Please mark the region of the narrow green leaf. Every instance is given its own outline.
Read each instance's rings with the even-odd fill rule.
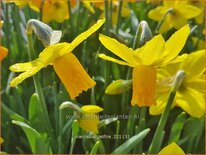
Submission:
[[[182,130],[186,119],[186,115],[185,112],[182,112],[176,119],[172,127],[169,140],[168,143],[169,144],[173,142],[177,142],[176,143],[179,141]]]
[[[39,131],[44,132],[46,131],[46,127],[45,126],[42,122],[42,120],[44,120],[43,112],[42,112],[38,96],[35,92],[31,97],[30,99],[29,106],[29,119],[31,126],[38,130]]]
[[[77,137],[77,136],[79,132],[79,128],[78,121],[76,120],[74,120],[72,126],[72,134],[71,143],[70,154],[72,154],[73,150]]]
[[[26,122],[26,120],[24,118],[13,111],[4,104],[2,102],[2,106],[3,112],[4,110],[6,114],[7,113],[10,117],[12,119],[24,122]]]
[[[97,141],[93,147],[90,153],[91,154],[96,154],[97,151],[100,144],[100,141]]]
[[[52,154],[51,148],[49,146],[45,141],[44,137],[41,136],[40,133],[33,128],[26,124],[26,123],[19,121],[12,120],[12,123],[17,125],[21,127],[24,131],[29,141],[31,149],[33,154],[38,154],[42,153],[47,154]]]
[[[130,152],[131,150],[132,149],[145,138],[148,133],[149,133],[150,129],[149,128],[144,130],[143,131],[127,140],[125,143],[121,144],[118,148],[114,150],[112,154],[126,154]]]

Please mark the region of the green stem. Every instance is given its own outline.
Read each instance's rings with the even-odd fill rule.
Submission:
[[[58,153],[60,154],[64,153],[62,151],[62,145],[63,147],[62,142],[63,128],[62,119],[63,115],[62,117],[62,110],[59,110],[59,131],[58,144]]]
[[[48,113],[45,101],[44,96],[41,85],[39,79],[37,75],[33,75],[33,77],[36,93],[38,94],[41,107],[44,120],[42,120],[45,124],[46,129],[48,133],[48,135],[52,140],[54,136],[51,129],[52,129],[49,119]],[[30,60],[33,60],[34,59],[36,54],[34,50],[32,38],[32,35],[27,35],[28,41],[28,51]]]
[[[110,20],[109,13],[109,5],[108,0],[104,0],[104,4],[105,10],[104,9],[106,20],[106,25],[105,23],[106,32],[107,36],[109,33],[109,27],[110,23],[109,20],[110,22],[109,18]]]
[[[174,99],[176,94],[176,92],[172,91],[171,91],[169,95],[169,98],[165,109],[164,112],[161,117],[156,130],[154,136],[150,145],[148,153],[150,154],[153,153],[157,153],[158,150],[157,150],[160,137],[159,137],[162,133],[164,128],[169,115],[170,110]]]
[[[73,24],[73,18],[71,5],[71,1],[69,0],[68,3],[69,16],[71,16],[69,18],[71,26],[71,30],[75,30],[72,28],[74,27]]]
[[[118,35],[118,32],[121,20],[122,4],[123,2],[124,1],[120,0],[119,3],[118,11],[117,20],[116,32]]]

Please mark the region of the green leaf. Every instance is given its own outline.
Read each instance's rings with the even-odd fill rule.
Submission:
[[[24,122],[12,120],[12,123],[17,125],[21,127],[22,127],[22,128],[26,135],[29,141],[31,149],[33,154],[52,154],[51,148],[50,148],[49,144],[45,141],[45,137],[42,137],[39,132],[36,131],[36,130],[25,123]]]
[[[5,110],[5,114],[6,112],[10,117],[12,119],[24,122],[26,122],[26,120],[24,118],[13,111],[5,105],[2,103],[2,108],[4,112]]]
[[[173,142],[177,142],[176,143],[179,141],[182,130],[186,119],[186,115],[185,112],[182,112],[176,119],[172,127],[169,140],[168,143],[169,144]]]
[[[96,154],[97,151],[100,144],[100,141],[97,141],[93,147],[90,153],[91,154]]]
[[[147,134],[149,133],[150,129],[146,129],[144,130],[138,134],[134,136],[129,139],[124,143],[120,145],[117,149],[114,150],[112,154],[126,154],[130,152],[130,150],[131,150],[146,137]]]
[[[79,128],[78,121],[76,120],[74,120],[72,126],[72,134],[71,143],[70,154],[72,154],[74,146],[76,142],[77,136],[79,132]]]
[[[41,106],[39,102],[39,99],[37,94],[35,93],[31,96],[29,104],[29,117],[30,125],[39,131],[44,132],[46,131],[46,127],[45,126],[43,122],[42,124],[42,120],[44,120],[44,118],[41,108],[40,108]]]

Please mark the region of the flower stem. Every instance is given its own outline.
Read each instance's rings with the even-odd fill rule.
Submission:
[[[119,3],[118,11],[117,20],[116,32],[118,35],[118,32],[121,20],[122,4],[123,2],[124,1],[120,0]]]
[[[105,25],[106,31],[107,36],[109,33],[109,27],[110,23],[109,20],[110,22],[109,11],[109,5],[108,0],[104,0],[104,3],[105,7],[104,5],[105,9],[104,12],[105,10],[106,23]]]
[[[161,140],[162,136],[161,138],[160,134],[161,136],[164,128],[169,115],[170,110],[176,94],[176,92],[179,88],[184,79],[185,75],[184,71],[181,70],[177,72],[176,76],[171,89],[170,92],[166,107],[161,117],[156,130],[153,138],[149,148],[148,154],[155,153],[156,153],[160,150],[158,150],[158,145]]]
[[[39,79],[37,75],[33,75],[33,77],[36,93],[38,94],[41,107],[44,120],[41,120],[45,123],[45,127],[47,131],[48,135],[52,140],[53,138],[54,137],[51,129],[52,129],[51,125],[49,120],[48,113],[45,101],[44,96],[41,85]],[[36,54],[34,50],[33,42],[32,39],[32,35],[27,34],[28,42],[28,51],[30,60],[34,59]]]
[[[150,154],[153,153],[157,153],[158,149],[157,151],[156,149],[158,145],[159,139],[160,137],[158,136],[162,134],[160,133],[162,133],[164,128],[169,115],[170,109],[172,105],[173,101],[175,97],[176,92],[170,92],[169,98],[167,104],[167,105],[163,114],[162,115],[158,124],[158,126],[155,133],[151,143],[149,149],[148,153]]]

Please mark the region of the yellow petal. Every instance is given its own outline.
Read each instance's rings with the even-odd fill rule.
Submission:
[[[29,77],[30,77],[35,74],[41,69],[45,66],[42,65],[41,65],[34,67],[29,70],[26,71],[20,74],[20,75],[13,79],[12,80],[10,83],[11,88],[12,87],[16,86],[22,82],[24,80]]]
[[[105,20],[106,19],[101,19],[103,20],[98,20],[96,24],[95,24],[90,28],[86,31],[77,36],[71,43],[71,44],[68,50],[71,51],[73,51],[73,49],[86,39],[95,32],[104,24]]]
[[[96,84],[94,80],[90,78],[78,60],[72,53],[69,53],[65,55],[56,60],[53,64],[55,71],[63,83],[70,95],[71,99],[73,99],[79,95],[83,90],[86,91],[90,88],[94,86]]]
[[[116,39],[112,38],[109,37],[102,34],[100,34],[99,37],[99,39],[104,46],[113,53],[121,58],[132,66],[134,66],[138,64],[138,60],[139,61],[141,60],[137,58],[139,57],[134,57],[134,54],[132,49],[118,42]]]
[[[51,45],[44,49],[43,52],[40,53],[39,58],[42,63],[44,63],[45,66],[49,64],[52,64],[55,60],[64,55],[68,53],[73,52],[68,50],[70,46],[70,44],[68,43],[59,43],[57,44]]]
[[[87,105],[80,108],[84,111],[82,112],[89,113],[98,113],[104,110],[100,107],[95,105]]]
[[[150,11],[149,10],[148,17],[156,21],[161,21],[164,17],[165,13],[166,15],[167,9],[168,8],[161,6],[159,6],[154,9]]]
[[[189,54],[188,58],[184,61],[182,63],[180,67],[180,68],[184,70],[189,78],[191,78],[197,76],[201,74],[205,71],[205,50],[199,50],[201,51],[194,52],[190,54]]]
[[[162,114],[166,106],[166,105],[168,98],[168,94],[169,90],[167,93],[163,93],[157,97],[156,102],[156,104],[151,106],[149,109],[149,113],[152,115],[158,115]]]
[[[158,63],[162,62],[164,57],[163,58],[163,54],[165,42],[162,36],[163,35],[158,35],[154,37],[149,41],[139,50],[140,49],[135,50],[135,55],[136,55],[142,59],[142,64],[145,65],[156,65]]]
[[[205,75],[203,74],[200,76],[194,77],[196,78],[188,79],[186,78],[185,82],[184,82],[186,86],[194,89],[198,91],[198,92],[205,93]]]
[[[172,143],[168,145],[161,150],[158,154],[158,155],[162,155],[160,154],[165,155],[169,154],[176,155],[185,155],[184,151],[175,143]]]
[[[8,49],[2,46],[0,46],[0,61],[2,61],[8,54]]]
[[[185,60],[188,58],[188,54],[184,54],[180,56],[178,56],[175,58],[166,63],[163,64],[165,65],[170,64],[174,65],[172,64],[176,64]]]
[[[102,59],[116,63],[122,65],[126,65],[131,67],[135,67],[133,66],[128,63],[124,61],[119,60],[111,57],[104,54],[98,54],[98,57],[102,58]]]
[[[95,11],[91,4],[89,3],[92,3],[84,0],[82,2],[84,5],[91,13],[95,13]]]
[[[1,136],[0,138],[0,143],[1,145],[4,141],[4,140]]]
[[[173,26],[173,21],[174,21],[172,16],[170,13],[168,14],[167,15],[163,21],[162,24],[159,29],[159,33],[161,33],[161,34],[166,32],[172,28]]]
[[[173,14],[173,20],[174,18],[173,23],[173,27],[177,30],[178,30],[188,23],[186,18],[181,14],[180,15],[177,11],[177,14],[176,12],[174,16]]]
[[[189,19],[193,18],[197,16],[201,13],[201,10],[198,8],[194,6],[190,5],[186,4],[188,5],[185,5],[182,7],[178,9],[178,12],[182,14],[186,19]]]
[[[204,93],[201,93],[194,89],[190,88],[185,88],[184,91],[178,91],[177,98],[175,102],[178,106],[182,108],[182,109],[193,117],[199,118],[203,116],[205,112],[205,97]]]
[[[42,64],[40,60],[38,59],[35,60],[30,62],[22,63],[17,63],[11,66],[10,67],[9,69],[14,72],[23,72],[29,70],[30,70],[35,67],[41,64]]]
[[[151,105],[155,104],[155,96],[156,78],[156,68],[153,66],[136,66],[135,68],[134,66],[132,78],[133,80],[133,91],[131,104],[134,105],[136,104],[140,106],[153,106]]]
[[[93,132],[97,134],[98,133],[98,129],[99,119],[97,115],[93,114],[85,114],[85,115],[81,117],[84,117],[78,120],[79,122],[79,126],[83,129],[88,132]]]
[[[165,62],[163,63],[166,63],[171,60],[175,58],[180,52],[184,46],[190,32],[190,30],[189,25],[187,25],[183,27],[179,30],[174,33],[167,41],[165,45],[165,53],[164,51],[165,60],[164,58]]]

